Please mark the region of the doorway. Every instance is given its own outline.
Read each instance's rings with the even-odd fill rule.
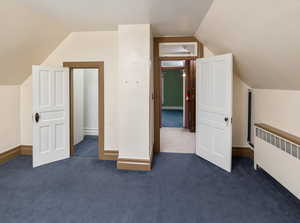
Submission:
[[[74,156],[94,158],[99,158],[98,143],[99,139],[98,114],[98,69],[81,69],[77,68],[73,70],[73,109],[73,135]]]
[[[104,84],[104,62],[64,62],[63,66],[69,68],[70,82],[70,154],[73,156],[88,157],[93,158],[104,159]]]
[[[186,75],[184,69],[184,65],[185,61],[162,61],[161,64],[161,102],[162,106],[161,113],[162,118],[161,121],[161,126],[165,128],[184,128],[185,124],[184,122],[185,120],[185,81]]]
[[[161,142],[160,144],[161,152],[190,153],[195,153],[195,135],[190,127],[192,122],[190,112],[191,114],[190,102],[191,104],[190,95],[190,86],[191,70],[187,69],[190,63],[190,60],[164,60],[160,62],[161,74],[161,123],[160,134]]]
[[[161,152],[161,146],[163,143],[161,139],[161,131],[166,130],[162,125],[162,121],[164,121],[164,111],[162,111],[165,105],[161,102],[164,95],[161,75],[163,66],[161,64],[170,61],[184,61],[184,63],[181,67],[179,72],[185,77],[183,82],[182,93],[183,95],[182,100],[182,104],[178,106],[173,106],[179,111],[176,117],[182,117],[182,122],[175,122],[179,123],[178,128],[169,128],[170,135],[173,135],[171,140],[163,140],[166,142],[175,142],[169,147],[179,144],[174,141],[175,138],[182,138],[182,136],[177,134],[179,130],[192,134],[194,138],[196,116],[195,112],[196,108],[195,103],[196,72],[195,65],[195,59],[203,57],[203,45],[194,37],[158,37],[154,39],[154,112],[154,152]],[[193,145],[193,150],[196,148]],[[191,141],[188,138],[187,141]]]

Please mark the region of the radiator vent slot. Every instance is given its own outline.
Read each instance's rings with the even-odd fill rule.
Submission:
[[[287,153],[295,158],[298,158],[300,161],[300,146],[286,140],[260,128],[256,128],[256,137],[257,137],[263,140],[268,143],[273,145],[279,149]]]

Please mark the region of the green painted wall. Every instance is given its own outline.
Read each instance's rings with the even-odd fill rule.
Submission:
[[[182,70],[165,70],[164,72],[163,70],[164,84],[164,102],[162,106],[184,107],[183,106],[183,83]]]

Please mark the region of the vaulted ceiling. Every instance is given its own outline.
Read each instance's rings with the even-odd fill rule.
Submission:
[[[88,0],[82,1],[76,0],[2,0],[0,10],[0,23],[1,27],[0,50],[0,84],[20,84],[31,72],[31,65],[42,63],[45,59],[68,34],[73,31],[116,30],[118,24],[136,24],[151,23],[155,36],[192,35],[198,27],[210,7],[212,0],[108,0]]]
[[[68,33],[67,29],[57,20],[38,11],[34,10],[23,1],[19,0],[6,0],[1,1],[0,14],[0,25],[1,29],[0,40],[0,85],[5,85],[20,84],[31,72],[31,66],[34,64],[39,64],[52,52],[62,39],[64,39]]]
[[[0,84],[21,84],[31,72],[31,65],[41,63],[71,31],[116,30],[118,24],[132,24],[151,23],[155,36],[168,36],[191,35],[195,34],[214,54],[233,53],[235,58],[235,67],[241,78],[250,86],[256,88],[285,89],[300,89],[300,65],[299,61],[300,55],[300,0],[253,0],[249,1],[233,0],[133,0],[113,0],[107,1],[91,0],[85,1],[63,0],[5,0],[1,1],[0,16],[1,33],[0,44]]]
[[[232,52],[235,58],[235,63],[237,71],[243,80],[249,85],[254,88],[275,89],[293,89],[300,90],[300,0],[253,0],[249,1],[233,0],[214,0],[212,5],[206,16],[203,20],[196,35],[210,50],[216,54],[220,54]]]

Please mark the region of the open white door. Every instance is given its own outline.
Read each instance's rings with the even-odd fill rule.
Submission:
[[[32,70],[33,78],[33,167],[35,167],[70,157],[70,144],[69,115],[69,72],[68,68],[54,68],[42,66],[33,66]]]
[[[233,57],[231,53],[224,55],[200,59],[197,59],[196,78],[196,154],[205,159],[231,173],[232,147],[232,125],[231,121],[232,115],[232,93],[233,71]]]

